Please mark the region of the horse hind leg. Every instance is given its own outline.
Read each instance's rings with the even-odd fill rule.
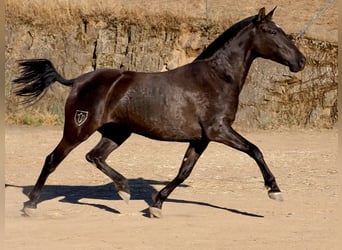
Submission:
[[[130,191],[127,179],[121,174],[109,166],[106,162],[106,160],[110,153],[120,146],[130,135],[131,132],[119,130],[117,132],[113,125],[112,129],[109,129],[109,127],[104,127],[98,130],[102,133],[102,137],[100,141],[86,156],[87,161],[93,164],[101,171],[110,178],[112,179],[116,189],[120,197],[127,203],[130,199]]]
[[[29,200],[24,203],[23,211],[25,215],[29,216],[33,214],[32,209],[36,209],[39,198],[43,187],[48,177],[51,173],[55,171],[55,170],[61,162],[75,147],[81,143],[81,141],[77,141],[71,142],[65,139],[67,137],[63,137],[60,142],[54,150],[46,157],[45,162],[42,169],[37,181],[33,189],[29,194]]]
[[[193,168],[200,156],[206,148],[209,142],[209,141],[204,140],[202,141],[197,141],[191,142],[183,158],[182,164],[176,177],[161,190],[157,194],[153,196],[154,204],[150,206],[149,210],[150,214],[150,217],[155,218],[161,218],[161,212],[162,204],[176,187],[185,181],[187,177],[191,174]]]

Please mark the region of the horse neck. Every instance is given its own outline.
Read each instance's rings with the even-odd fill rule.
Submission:
[[[249,27],[247,27],[242,30],[233,38],[228,42],[220,49],[216,52],[212,58],[212,62],[218,74],[228,81],[232,81],[237,83],[241,92],[243,86],[249,70],[252,63],[255,58],[252,47],[254,34],[252,29]]]

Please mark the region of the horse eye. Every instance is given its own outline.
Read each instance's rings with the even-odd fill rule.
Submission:
[[[273,35],[276,35],[278,33],[274,30],[270,30],[269,33]]]

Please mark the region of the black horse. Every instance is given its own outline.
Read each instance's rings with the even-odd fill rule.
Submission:
[[[102,136],[101,140],[86,156],[87,160],[112,179],[119,194],[126,202],[131,198],[127,179],[104,162],[109,154],[123,143],[133,132],[157,140],[188,142],[189,146],[183,159],[178,175],[153,197],[154,202],[150,208],[150,217],[160,217],[162,205],[173,190],[189,176],[196,162],[210,141],[219,142],[246,153],[255,160],[261,171],[270,199],[282,200],[275,178],[264,161],[261,151],[235,131],[232,127],[238,107],[240,93],[253,60],[258,57],[269,59],[287,66],[293,73],[304,69],[306,59],[281,28],[272,21],[274,9],[266,15],[263,7],[257,15],[244,19],[227,30],[203,51],[194,62],[166,72],[148,73],[103,69],[84,74],[72,80],[67,80],[58,74],[51,62],[46,59],[23,60],[18,63],[21,68],[21,76],[12,82],[17,86],[15,94],[26,97],[23,102],[31,102],[42,96],[50,85],[57,81],[66,86],[71,86],[71,91],[65,105],[65,120],[63,137],[55,149],[47,156],[41,173],[33,189],[29,195],[29,201],[24,203],[24,211],[30,208],[36,208],[42,188],[47,178],[67,155],[72,150],[96,131],[100,132]]]

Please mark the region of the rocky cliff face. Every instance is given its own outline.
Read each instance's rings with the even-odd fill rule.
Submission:
[[[61,74],[67,78],[72,78],[97,68],[108,67],[118,68],[123,67],[130,70],[151,72],[171,69],[191,61],[213,40],[227,27],[197,19],[175,20],[171,16],[169,22],[165,16],[161,25],[156,18],[150,17],[143,22],[138,20],[131,20],[127,19],[83,18],[76,24],[57,26],[45,25],[37,23],[8,20],[6,24],[6,103],[8,112],[16,111],[17,99],[11,95],[10,82],[17,74],[16,60],[27,58],[47,58],[51,60]],[[248,128],[308,127],[323,128],[332,128],[337,120],[337,87],[338,83],[337,54],[338,48],[336,44],[320,41],[305,38],[297,43],[308,59],[305,70],[296,74],[292,73],[284,66],[258,58],[253,64],[244,88],[240,96],[240,108],[237,115],[236,126]],[[69,89],[56,84],[40,102],[32,108],[57,113],[63,112],[64,102]]]

